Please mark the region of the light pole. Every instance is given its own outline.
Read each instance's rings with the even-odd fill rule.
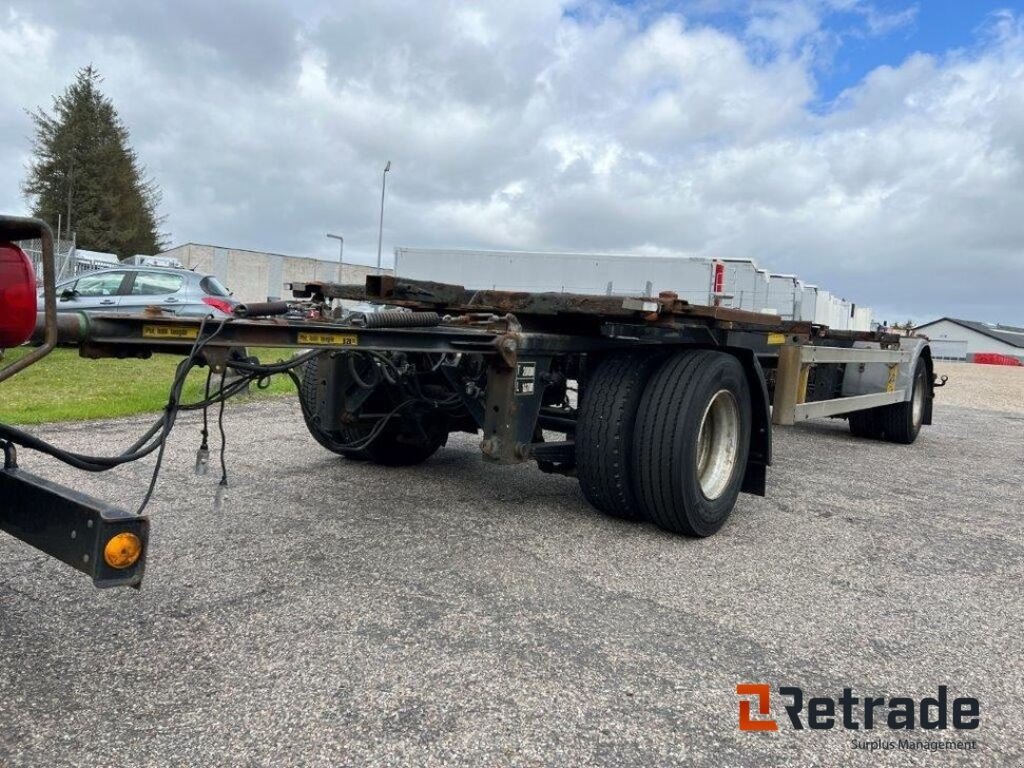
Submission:
[[[382,274],[382,242],[383,226],[384,206],[386,183],[386,176],[390,169],[392,161],[388,160],[384,168],[382,176],[382,186],[379,231],[377,265],[377,275]]]
[[[343,282],[342,271],[343,273],[343,257],[344,239],[343,235],[329,233],[325,233],[327,238],[335,239],[339,241],[339,264],[338,281],[339,283]]]

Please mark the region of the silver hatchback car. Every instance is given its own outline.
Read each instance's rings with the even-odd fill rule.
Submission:
[[[112,312],[136,314],[143,312],[146,307],[155,306],[178,315],[229,315],[238,302],[215,276],[198,273],[185,269],[127,265],[122,267],[86,272],[57,284],[58,312],[79,311]]]

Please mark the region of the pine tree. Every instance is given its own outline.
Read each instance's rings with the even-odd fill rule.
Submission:
[[[110,100],[98,90],[103,77],[90,65],[80,69],[74,82],[54,99],[52,116],[40,109],[29,114],[35,124],[34,153],[22,190],[33,206],[34,215],[43,219],[55,227],[60,215],[66,228],[69,209],[72,229],[81,248],[114,253],[123,259],[133,255],[158,253],[164,241],[157,229],[162,222],[156,211],[162,196],[155,182],[148,179],[129,143],[129,134]]]

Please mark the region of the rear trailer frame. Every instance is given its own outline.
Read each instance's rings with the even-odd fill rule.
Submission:
[[[480,434],[483,459],[500,464],[535,462],[542,471],[577,476],[590,503],[618,517],[650,520],[671,531],[706,537],[722,526],[740,492],[764,495],[772,451],[771,428],[829,415],[851,418],[851,431],[861,436],[911,443],[921,425],[930,423],[934,382],[927,340],[874,332],[835,331],[807,322],[786,322],[776,315],[688,303],[671,292],[632,298],[572,294],[466,290],[463,286],[375,275],[359,286],[316,282],[286,284],[293,301],[248,307],[244,316],[223,321],[176,317],[153,307],[141,315],[60,315],[60,343],[78,345],[82,357],[147,357],[156,352],[190,356],[213,371],[255,370],[241,349],[256,346],[304,349],[299,395],[306,427],[321,445],[341,455],[385,465],[413,464],[425,460],[456,431]],[[371,302],[389,307],[374,313],[344,315],[335,302]]]

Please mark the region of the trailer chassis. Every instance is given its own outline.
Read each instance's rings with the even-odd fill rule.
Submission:
[[[924,342],[876,332],[833,332],[823,327],[730,308],[689,305],[672,293],[637,298],[467,290],[459,286],[370,275],[365,286],[313,283],[289,283],[294,299],[322,309],[333,299],[382,303],[403,311],[379,313],[377,325],[359,317],[351,319],[276,317],[231,320],[204,349],[203,356],[216,371],[226,366],[228,350],[252,346],[322,349],[330,362],[369,351],[390,355],[443,357],[439,370],[482,436],[481,451],[485,460],[501,464],[535,461],[546,471],[574,473],[576,411],[559,400],[566,381],[574,377],[586,387],[586,369],[610,355],[663,352],[667,350],[712,350],[733,356],[741,363],[751,394],[751,444],[743,475],[742,491],[764,495],[766,468],[771,464],[771,426],[887,406],[908,399],[907,386],[895,387],[924,358],[931,383],[931,362]],[[78,344],[84,357],[145,357],[157,352],[184,354],[196,339],[196,321],[153,312],[145,316],[61,316],[60,340]],[[885,371],[885,386],[879,392],[844,395],[839,389],[813,391],[811,371],[825,369],[841,375],[846,365]],[[322,418],[328,426],[345,417],[345,402],[335,396],[345,385],[342,365],[328,365],[316,391]],[[449,361],[476,356],[486,364],[485,385],[474,391]],[[561,432],[567,439],[554,442],[537,439],[542,431]],[[933,391],[929,385],[922,424],[930,423]],[[387,327],[405,317],[414,324],[423,315],[423,325]]]
[[[249,306],[241,317],[205,322],[150,309],[140,316],[65,314],[56,318],[58,342],[77,345],[83,357],[148,357],[155,353],[190,355],[213,371],[255,370],[241,350],[255,346],[305,350],[299,397],[307,427],[318,442],[341,455],[390,465],[423,462],[456,431],[480,434],[483,460],[500,464],[535,462],[542,471],[577,476],[590,503],[615,516],[653,521],[667,530],[701,536],[713,534],[728,516],[739,492],[764,495],[772,451],[772,428],[820,417],[847,417],[855,435],[911,443],[920,427],[931,422],[935,383],[927,341],[874,332],[835,332],[823,327],[725,307],[691,305],[669,291],[656,297],[622,297],[465,290],[462,286],[371,275],[365,285],[291,283],[292,301]],[[391,308],[365,315],[339,316],[333,301],[374,302]]]

